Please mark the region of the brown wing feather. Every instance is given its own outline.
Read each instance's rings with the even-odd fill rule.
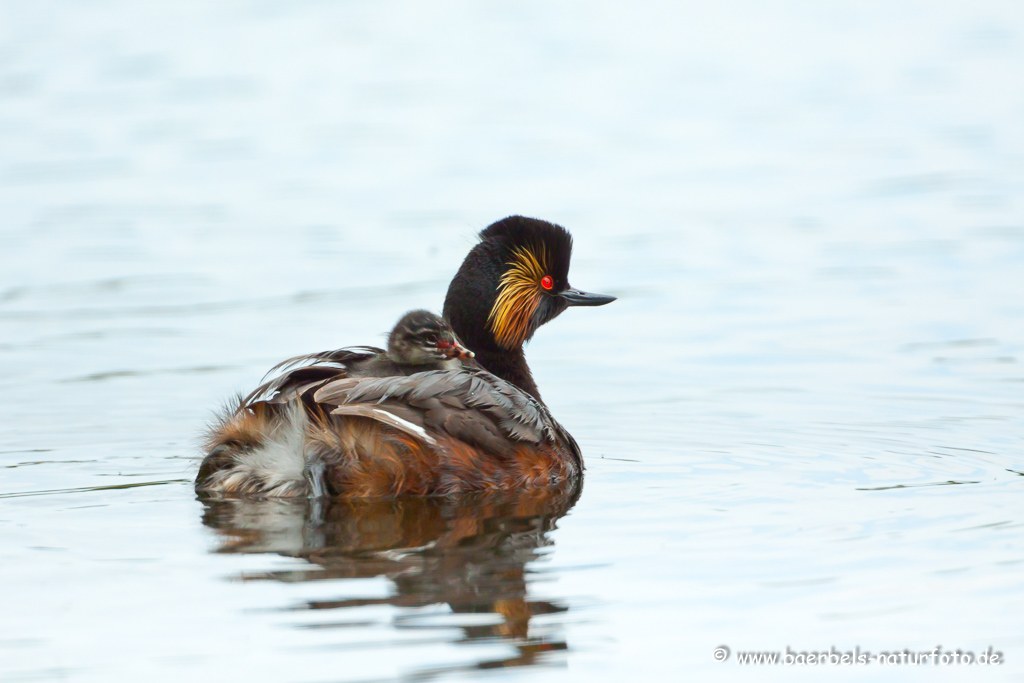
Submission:
[[[354,346],[339,349],[295,356],[279,363],[270,369],[264,377],[269,376],[279,371],[283,371],[298,365],[322,365],[330,363],[346,368],[355,362],[365,360],[377,355],[385,353],[383,349],[371,346]]]
[[[420,439],[431,445],[436,445],[436,441],[419,425],[407,418],[412,416],[401,417],[397,414],[399,411],[392,407],[380,407],[364,404],[338,406],[329,414],[339,416],[350,415],[370,418],[388,425],[415,438]]]
[[[345,377],[356,367],[384,353],[383,349],[369,346],[358,346],[297,356],[280,362],[264,375],[264,379],[281,371],[281,374],[268,381],[264,381],[247,396],[243,400],[243,404],[247,405],[260,400],[271,400],[276,403],[287,401],[297,395],[295,389],[312,382]]]

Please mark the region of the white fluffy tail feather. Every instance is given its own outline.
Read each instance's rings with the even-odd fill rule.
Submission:
[[[278,421],[259,447],[235,454],[233,465],[216,473],[213,487],[225,491],[253,492],[271,496],[291,496],[309,493],[310,484],[307,478],[306,447],[308,420],[300,402],[294,402],[286,407]]]

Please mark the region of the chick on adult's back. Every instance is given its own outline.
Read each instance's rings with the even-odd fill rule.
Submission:
[[[289,370],[245,398],[213,428],[195,487],[201,492],[230,494],[382,496],[406,494],[429,495],[526,488],[547,489],[576,485],[583,470],[577,443],[553,418],[540,398],[521,347],[540,326],[572,305],[601,305],[615,299],[574,290],[567,281],[572,239],[562,227],[534,219],[511,217],[487,227],[450,285],[444,311],[457,346],[442,336],[418,335],[438,325],[432,320],[403,319],[391,336],[389,352],[366,346],[292,359],[309,364]],[[407,367],[451,363],[458,356],[457,367],[409,373]]]

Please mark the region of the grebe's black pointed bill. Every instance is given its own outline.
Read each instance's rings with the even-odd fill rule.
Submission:
[[[618,298],[614,296],[584,292],[570,287],[557,295],[565,300],[569,306],[601,306],[614,301]]]

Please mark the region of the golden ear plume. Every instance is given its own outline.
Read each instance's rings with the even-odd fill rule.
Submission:
[[[500,280],[497,299],[489,314],[488,323],[497,342],[504,348],[514,348],[523,344],[529,332],[530,322],[539,305],[543,291],[540,284],[541,280],[547,273],[547,251],[543,244],[538,248],[513,247],[511,260],[508,264],[508,268]]]

